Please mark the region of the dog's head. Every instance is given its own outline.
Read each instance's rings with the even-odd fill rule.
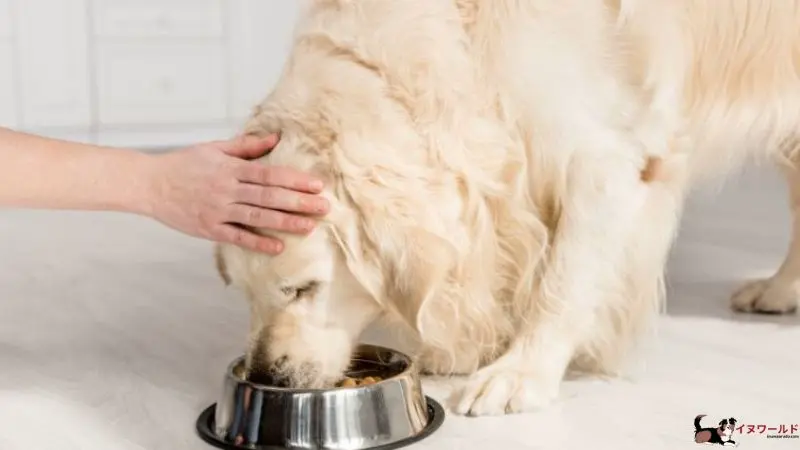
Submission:
[[[248,373],[252,380],[276,385],[316,388],[331,384],[340,378],[348,366],[353,347],[362,332],[373,320],[387,313],[404,320],[413,327],[422,308],[434,292],[443,286],[457,259],[453,245],[442,231],[443,223],[428,226],[430,221],[442,217],[442,211],[432,211],[440,203],[422,195],[409,179],[407,187],[385,184],[401,182],[397,175],[374,166],[369,169],[375,180],[363,173],[336,176],[324,171],[316,172],[329,181],[325,194],[332,204],[332,210],[308,236],[299,236],[260,231],[283,239],[284,251],[274,256],[253,253],[234,246],[222,245],[217,248],[217,267],[223,279],[241,289],[249,301],[251,316],[250,342],[247,354]],[[297,166],[296,161],[311,160],[319,162],[320,153],[305,150],[291,131],[284,127],[282,142],[265,161],[271,164],[280,161]],[[442,201],[450,197],[443,189],[439,189]],[[429,193],[438,190],[428,185],[424,190]]]
[[[442,278],[453,263],[447,247],[437,238],[410,230],[384,228],[382,248],[377,247],[357,224],[344,225],[325,223],[307,237],[300,238],[284,236],[285,250],[277,256],[255,254],[232,246],[221,246],[218,251],[219,265],[223,277],[243,290],[250,306],[251,325],[247,353],[248,376],[255,381],[282,386],[314,388],[326,386],[340,379],[347,368],[354,345],[365,328],[383,313],[399,314],[413,325],[414,318],[427,299],[442,282]]]
[[[732,435],[735,430],[737,421],[735,418],[731,417],[732,418],[727,419],[725,425],[728,428],[726,429],[730,432],[727,434]]]
[[[719,424],[717,431],[718,434],[723,437],[730,436],[733,432],[735,430],[735,426],[738,421],[734,418],[727,419],[722,419]]]

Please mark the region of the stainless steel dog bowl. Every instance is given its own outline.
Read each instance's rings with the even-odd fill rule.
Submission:
[[[238,358],[228,368],[224,381],[224,388],[219,401],[204,411],[197,420],[197,431],[202,439],[213,446],[225,449],[289,449],[386,450],[402,447],[425,438],[437,429],[444,419],[444,410],[436,401],[423,395],[416,367],[408,356],[388,348],[361,344],[354,355],[348,375],[361,377],[378,376],[384,380],[372,385],[315,390],[297,390],[260,385],[245,380],[244,358]]]

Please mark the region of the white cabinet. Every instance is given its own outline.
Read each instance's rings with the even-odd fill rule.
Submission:
[[[288,53],[292,32],[299,8],[298,2],[287,0],[0,0],[0,124],[42,134],[113,145],[154,147],[173,146],[209,139],[225,138],[235,133],[254,106],[264,98],[277,81]]]
[[[17,99],[15,93],[15,86],[13,48],[11,42],[0,39],[0,127],[8,127],[13,128],[17,126]]]
[[[13,31],[12,27],[11,12],[11,5],[10,0],[0,0],[0,39],[8,38],[12,36]]]
[[[229,0],[228,22],[230,49],[230,58],[233,77],[231,96],[231,111],[237,117],[244,117],[250,113],[254,105],[264,97],[279,79],[285,60],[289,53],[292,33],[299,10],[298,1],[271,1]]]
[[[7,127],[17,127],[17,99],[15,93],[15,63],[13,42],[12,38],[13,32],[11,17],[11,7],[10,0],[0,0],[0,126]]]
[[[101,125],[193,123],[219,122],[227,120],[226,60],[223,44],[210,45],[202,43],[169,42],[156,45],[146,43],[100,44],[97,52],[98,120]]]
[[[228,85],[227,49],[224,42],[224,4],[222,0],[104,0],[93,2],[93,14],[95,25],[95,61],[97,92],[97,119],[100,126],[140,125],[201,124],[224,122],[228,119],[227,101]]]
[[[223,0],[95,0],[93,2],[94,32],[99,37],[124,37],[135,38],[148,36],[155,37],[181,37],[185,38],[200,37],[224,37],[223,25],[224,9]]]
[[[88,54],[86,0],[17,0],[13,8],[15,21],[15,41],[18,47],[17,58],[19,79],[17,83],[21,100],[21,123],[26,128],[63,128],[88,129],[91,125],[92,117],[90,103],[90,76]]]

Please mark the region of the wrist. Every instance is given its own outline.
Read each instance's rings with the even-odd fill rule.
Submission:
[[[131,178],[128,182],[132,189],[128,190],[127,194],[120,203],[122,209],[127,212],[149,217],[153,217],[160,195],[160,185],[161,181],[160,172],[160,158],[155,155],[132,151],[131,152],[129,161]]]
[[[106,180],[98,183],[98,188],[104,186],[109,190],[103,195],[98,195],[94,198],[104,199],[103,204],[95,205],[95,209],[105,209],[146,216],[152,216],[157,194],[158,166],[156,156],[138,151],[118,148],[103,153],[106,157],[104,162],[97,168]]]

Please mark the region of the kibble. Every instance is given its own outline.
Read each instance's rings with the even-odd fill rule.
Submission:
[[[343,381],[339,383],[338,387],[350,387],[365,386],[374,384],[382,381],[382,377],[375,377],[369,376],[364,378],[359,379],[359,378],[346,377]]]

